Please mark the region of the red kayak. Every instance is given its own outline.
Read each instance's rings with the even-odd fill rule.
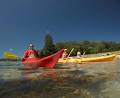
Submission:
[[[42,58],[28,58],[22,62],[24,63],[22,64],[27,65],[33,67],[42,67],[49,68],[53,68],[58,61],[61,55],[63,54],[64,50],[64,49],[61,50],[49,56]]]

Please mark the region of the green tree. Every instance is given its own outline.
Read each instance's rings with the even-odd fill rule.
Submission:
[[[57,52],[57,48],[55,46],[53,42],[52,35],[51,37],[50,33],[47,33],[45,36],[44,43],[44,47],[40,52],[40,56],[47,56],[52,54],[56,52]]]
[[[116,51],[120,50],[120,43],[113,42],[103,41],[82,41],[78,42],[72,41],[68,41],[70,42],[62,42],[56,43],[56,46],[58,50],[63,49],[61,48],[65,48],[69,50],[67,52],[69,53],[73,47],[74,49],[74,50],[71,55],[71,56],[76,55],[77,51],[80,51],[82,55],[83,54],[85,53],[88,54],[92,54],[106,52],[112,51]]]

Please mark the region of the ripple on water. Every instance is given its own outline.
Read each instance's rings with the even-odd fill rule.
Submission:
[[[118,63],[111,62],[107,63],[102,63],[84,64],[87,66],[79,65],[75,66],[73,70],[71,66],[70,69],[53,69],[47,70],[49,69],[44,69],[28,70],[24,70],[22,64],[18,62],[6,62],[8,63],[3,62],[1,63],[0,64],[0,77],[1,81],[0,90],[1,90],[5,93],[1,93],[6,97],[11,96],[11,98],[19,97],[20,94],[22,98],[33,98],[31,97],[38,98],[85,98],[119,98],[120,94],[120,78],[119,80],[120,75],[118,67],[119,68],[120,67]],[[24,78],[30,79],[25,82],[26,81],[20,81],[19,79]],[[8,82],[3,81],[9,79],[7,80],[12,80],[14,81]],[[68,67],[70,66],[65,65]],[[16,79],[17,79],[19,80],[14,80]]]

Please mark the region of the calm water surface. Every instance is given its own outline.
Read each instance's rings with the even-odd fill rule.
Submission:
[[[120,60],[118,59],[117,59],[112,62],[95,63],[72,65],[73,64],[67,65],[57,65],[56,69],[46,69],[42,68],[29,70],[24,68],[24,66],[21,62],[3,61],[0,62],[0,98],[120,98]]]

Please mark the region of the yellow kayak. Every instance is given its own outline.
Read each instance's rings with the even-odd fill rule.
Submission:
[[[84,62],[103,62],[112,61],[116,56],[116,54],[112,54],[110,55],[103,56],[95,57],[82,57],[78,58],[72,57],[64,59],[62,59],[60,58],[58,62],[58,64],[72,63],[79,63],[77,64]]]

